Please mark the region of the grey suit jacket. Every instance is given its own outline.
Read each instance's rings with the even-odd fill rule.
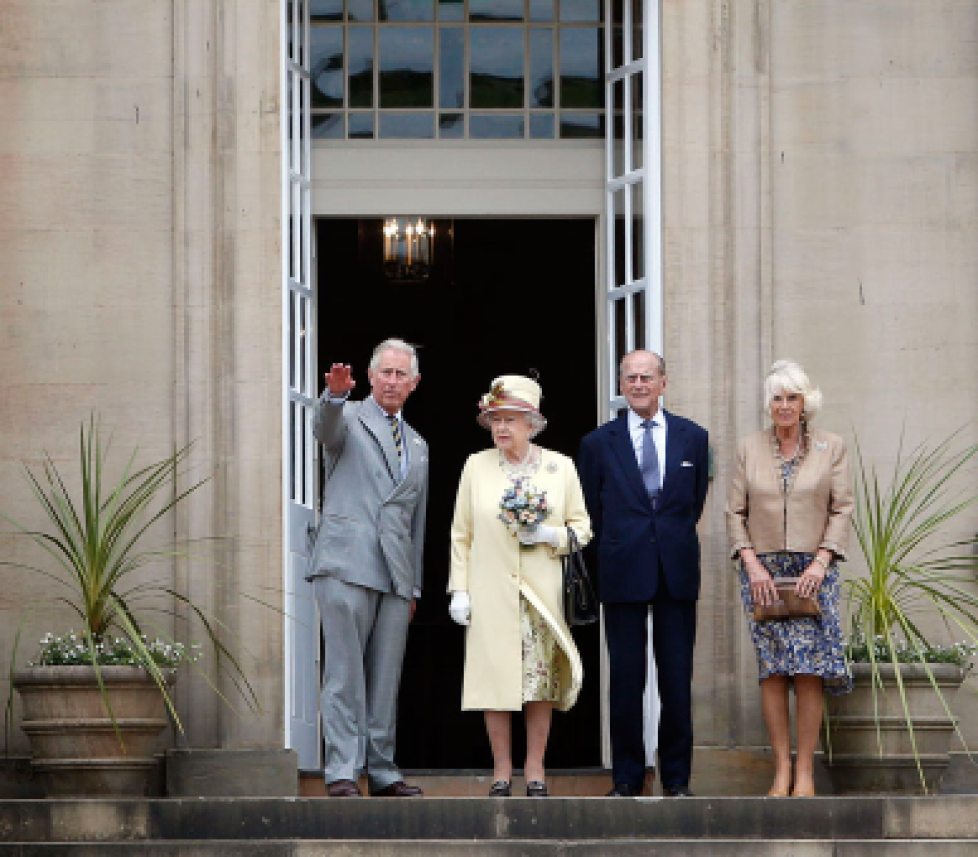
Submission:
[[[403,426],[403,441],[408,447],[408,472],[401,481],[399,463],[389,423],[373,401],[330,404],[327,391],[318,401],[313,418],[313,433],[326,450],[326,482],[323,492],[323,507],[307,579],[327,576],[375,590],[393,593],[410,600],[423,583],[423,554],[428,476],[428,448],[424,440],[405,422]]]

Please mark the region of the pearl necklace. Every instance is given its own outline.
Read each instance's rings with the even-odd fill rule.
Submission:
[[[499,464],[504,473],[512,479],[516,479],[531,475],[536,472],[539,466],[539,456],[535,457],[536,448],[530,443],[526,454],[520,461],[514,464],[508,458],[502,450],[499,450]]]

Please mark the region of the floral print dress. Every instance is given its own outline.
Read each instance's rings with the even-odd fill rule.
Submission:
[[[844,695],[853,689],[853,681],[845,655],[844,639],[839,618],[840,581],[837,566],[833,561],[819,589],[818,599],[822,614],[820,618],[800,618],[754,622],[749,579],[742,562],[740,568],[741,595],[749,630],[757,654],[760,682],[772,675],[808,674],[821,677],[826,691],[833,695]],[[796,552],[772,552],[758,555],[758,559],[775,580],[796,579],[814,559],[813,554]],[[782,460],[782,477],[786,491],[799,459]]]

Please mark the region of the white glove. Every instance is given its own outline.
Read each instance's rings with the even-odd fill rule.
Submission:
[[[465,626],[469,626],[471,612],[469,595],[467,591],[453,591],[449,609],[450,615],[453,621],[460,625]]]
[[[524,545],[533,545],[541,543],[545,543],[556,549],[559,547],[562,530],[561,528],[539,524],[531,529],[520,529],[518,532],[518,539]]]

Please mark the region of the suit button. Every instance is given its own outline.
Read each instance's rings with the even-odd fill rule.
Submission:
[[[651,536],[650,543],[655,544],[656,542],[656,538]]]

